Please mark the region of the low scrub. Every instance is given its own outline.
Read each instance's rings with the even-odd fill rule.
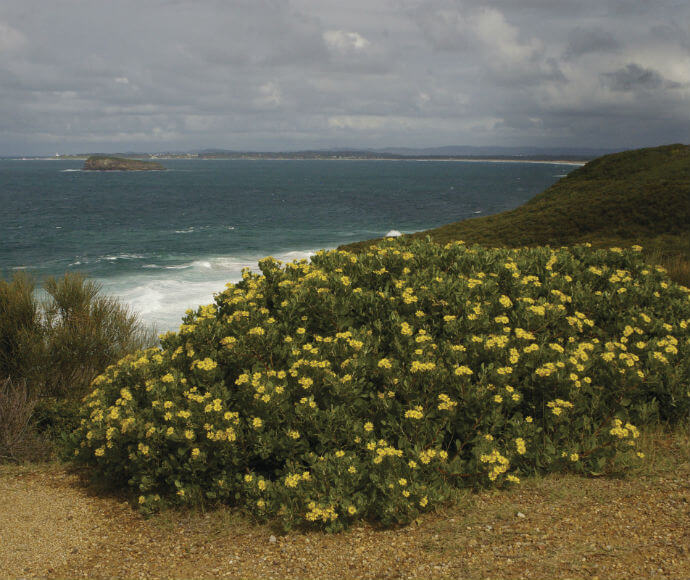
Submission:
[[[109,365],[125,355],[155,343],[155,336],[144,327],[139,318],[115,299],[102,295],[98,285],[77,274],[67,274],[60,279],[50,278],[43,283],[48,300],[42,301],[36,297],[34,281],[23,273],[17,273],[10,281],[0,280],[0,460],[40,459],[50,453],[50,441],[56,441],[76,427],[77,403],[88,391],[91,381]]]
[[[91,382],[108,365],[130,353],[155,343],[155,336],[144,327],[137,315],[132,313],[116,299],[102,294],[99,285],[79,274],[69,273],[60,278],[49,278],[42,284],[48,299],[41,301],[36,297],[34,281],[22,273],[18,273],[9,281],[0,280],[0,378],[10,377],[16,381],[26,381],[33,395],[78,399],[85,395]]]
[[[144,513],[172,504],[223,502],[243,506],[258,518],[277,518],[284,526],[305,525],[337,530],[362,517],[387,525],[406,522],[448,498],[454,488],[516,485],[527,473],[557,471],[592,474],[619,472],[644,457],[637,445],[640,425],[661,420],[674,423],[687,418],[690,408],[690,290],[672,283],[661,268],[646,265],[638,249],[595,250],[585,246],[567,248],[487,249],[455,242],[444,247],[425,241],[389,240],[358,255],[342,251],[319,252],[312,260],[283,264],[270,258],[260,261],[261,274],[245,272],[241,281],[216,296],[215,303],[187,313],[178,332],[163,336],[161,346],[127,357],[95,379],[72,443],[74,460],[90,466],[96,478],[130,490]]]

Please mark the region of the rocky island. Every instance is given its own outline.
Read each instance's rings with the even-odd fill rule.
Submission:
[[[83,169],[91,171],[136,171],[159,170],[167,169],[161,164],[154,162],[131,159],[119,157],[101,156],[91,156],[85,161]]]

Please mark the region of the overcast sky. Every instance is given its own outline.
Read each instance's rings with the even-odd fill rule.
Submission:
[[[208,147],[263,150],[348,147],[475,145],[624,148],[690,141],[690,1],[682,0],[91,0],[1,0],[0,5],[0,155],[84,152],[183,150]]]

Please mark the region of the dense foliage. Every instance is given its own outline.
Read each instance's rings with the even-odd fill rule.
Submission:
[[[94,381],[79,429],[74,433],[74,459],[90,465],[98,478],[130,489],[145,512],[170,504],[221,501],[242,505],[259,517],[278,517],[287,526],[302,523],[337,529],[362,516],[388,524],[407,521],[448,497],[453,487],[517,484],[522,474],[560,470],[587,473],[611,472],[642,458],[636,447],[639,425],[660,418],[673,422],[687,417],[690,407],[690,290],[669,282],[661,268],[649,268],[635,250],[549,249],[491,250],[455,243],[444,248],[428,242],[391,241],[360,255],[340,251],[320,252],[312,260],[285,264],[268,257],[260,262],[262,274],[245,273],[242,281],[217,295],[215,303],[187,313],[179,332],[162,336],[162,346],[122,360]]]
[[[91,381],[108,366],[128,354],[155,343],[155,337],[141,322],[139,318],[115,299],[102,294],[98,285],[78,274],[67,274],[59,279],[49,278],[43,282],[46,300],[38,299],[33,279],[20,272],[10,280],[0,280],[0,402],[0,461],[9,458],[16,460],[40,457],[48,453],[48,449],[38,450],[47,439],[36,435],[35,430],[51,438],[59,437],[62,431],[74,429],[77,403],[88,392]]]
[[[546,190],[516,209],[489,216],[468,219],[410,235],[422,239],[429,236],[438,243],[444,244],[459,239],[483,245],[517,247],[528,245],[566,245],[589,242],[597,246],[628,246],[639,242],[646,250],[662,254],[661,259],[675,279],[690,286],[690,145],[668,145],[660,147],[634,150],[600,157],[573,171]],[[342,248],[349,250],[363,250],[372,242],[360,242]]]

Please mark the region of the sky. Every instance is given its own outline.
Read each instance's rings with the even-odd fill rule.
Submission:
[[[324,148],[428,147],[454,145],[562,148],[630,148],[690,141],[690,2],[684,0],[106,0],[2,0],[0,7],[0,155],[144,151],[178,151],[211,148],[272,151]]]

